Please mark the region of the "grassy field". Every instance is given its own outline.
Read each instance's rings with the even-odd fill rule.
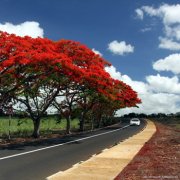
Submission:
[[[23,118],[11,117],[13,118],[5,117],[0,117],[0,137],[7,137],[10,129],[11,136],[28,136],[32,134],[33,128],[33,123],[31,119],[29,118]],[[63,130],[66,128],[66,121],[65,119],[59,120],[54,116],[46,117],[42,118],[41,122],[40,129],[41,134],[46,134]],[[78,128],[78,119],[74,119],[71,123],[71,128],[74,129]],[[9,125],[10,122],[10,127]]]

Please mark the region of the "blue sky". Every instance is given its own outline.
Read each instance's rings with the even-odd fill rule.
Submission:
[[[119,113],[136,112],[143,112],[147,113],[158,112],[166,112],[168,113],[180,111],[180,81],[179,83],[180,65],[180,4],[178,0],[168,0],[164,1],[156,0],[138,0],[136,1],[130,0],[43,0],[0,0],[0,30],[11,32],[21,35],[25,33],[32,36],[43,36],[54,40],[67,39],[78,41],[84,44],[102,54],[105,59],[112,63],[112,68],[106,70],[115,78],[124,81],[132,86],[138,93],[143,102],[139,109],[127,109]]]

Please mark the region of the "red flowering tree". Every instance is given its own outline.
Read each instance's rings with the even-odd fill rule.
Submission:
[[[63,40],[56,42],[43,38],[18,37],[14,35],[10,35],[6,33],[0,32],[0,83],[1,81],[0,87],[1,103],[4,102],[4,95],[7,95],[16,101],[24,105],[34,124],[34,128],[33,137],[38,137],[39,135],[40,121],[42,116],[53,103],[57,96],[62,95],[66,92],[66,109],[68,104],[68,118],[67,125],[69,130],[70,126],[71,116],[70,106],[79,102],[86,104],[82,112],[89,110],[92,105],[89,104],[94,102],[92,94],[96,94],[105,98],[117,104],[116,108],[129,107],[134,106],[141,101],[137,98],[137,94],[128,86],[121,81],[113,80],[107,72],[103,69],[110,64],[101,57],[85,46],[73,41]],[[71,98],[72,103],[67,103],[69,98]],[[62,108],[65,104],[59,104]]]
[[[111,65],[101,57],[85,46],[80,44],[80,43],[68,40],[62,40],[57,42],[57,46],[58,52],[65,53],[71,60],[72,64],[72,68],[67,74],[71,77],[75,76],[78,84],[82,86],[81,91],[78,95],[79,96],[78,100],[78,104],[81,109],[80,124],[80,128],[81,132],[84,128],[84,125],[86,113],[88,113],[97,102],[99,102],[99,96],[101,100],[103,95],[107,101],[110,101],[115,105],[108,109],[110,109],[114,111],[120,108],[136,106],[135,105],[141,102],[137,97],[137,94],[131,88],[131,87],[120,81],[112,79],[108,73],[104,70],[105,66]],[[76,72],[78,74],[72,74]]]
[[[22,63],[23,54],[25,54],[28,50],[30,46],[30,44],[23,38],[16,36],[12,34],[11,35],[7,33],[3,32],[0,31],[0,100],[1,108],[5,108],[12,99],[16,90],[20,87],[15,76],[21,74],[23,69],[25,65],[26,64]]]
[[[29,37],[24,37],[24,38],[13,35],[9,35],[6,33],[1,33],[3,38],[0,50],[1,64],[0,75],[1,87],[1,103],[4,103],[4,94],[12,98],[18,103],[24,104],[26,110],[30,116],[33,121],[34,127],[33,137],[39,137],[40,120],[43,115],[52,102],[53,100],[62,88],[62,83],[63,75],[61,76],[59,72],[55,71],[55,68],[60,69],[59,65],[61,60],[65,60],[66,58],[63,54],[59,54],[55,53],[55,47],[53,42],[49,40],[40,38],[33,39]]]

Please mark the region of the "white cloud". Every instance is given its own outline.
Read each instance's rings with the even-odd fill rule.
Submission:
[[[117,115],[122,115],[127,114],[132,112],[139,113],[144,113],[148,114],[157,113],[167,113],[165,114],[179,112],[180,106],[180,84],[178,78],[176,76],[172,78],[165,77],[159,76],[161,75],[153,76],[147,76],[146,79],[147,82],[136,81],[132,80],[129,76],[125,75],[123,75],[119,72],[117,71],[115,67],[111,66],[110,67],[106,67],[105,70],[110,74],[112,78],[121,80],[122,81],[129,85],[136,91],[137,91],[139,98],[142,100],[142,104],[138,105],[140,107],[138,108],[128,108],[122,109],[117,112]],[[160,82],[163,81],[162,83]]]
[[[92,50],[95,54],[99,54],[98,55],[102,56],[104,55],[97,50],[93,48]]]
[[[157,60],[154,64],[153,62],[153,68],[158,71],[170,71],[174,73],[175,74],[180,74],[180,54],[172,54],[166,57],[167,58]]]
[[[173,50],[173,51],[180,50],[180,41],[179,43],[172,40],[173,39],[164,38],[160,37],[159,39],[160,41],[159,48]]]
[[[172,5],[167,4],[163,4],[157,8],[155,8],[151,6],[143,6],[140,8],[138,9],[140,10],[145,14],[149,15],[150,17],[155,16],[153,17],[158,17],[162,22],[164,26],[163,29],[165,37],[166,38],[159,38],[160,40],[159,48],[162,48],[172,50],[176,50],[176,51],[180,50],[180,28],[180,4]]]
[[[167,114],[179,112],[180,107],[179,102],[180,104],[180,97],[179,95],[164,93],[147,93],[149,94],[141,95],[140,96],[141,100],[142,98],[142,104],[139,105],[139,108],[128,108],[122,109],[117,112],[117,115],[122,115],[127,114],[132,112],[137,113],[143,113],[147,114],[158,113],[163,113]]]
[[[119,42],[116,40],[113,41],[108,44],[108,48],[113,54],[120,55],[124,55],[126,53],[130,53],[134,52],[134,47],[131,45],[130,44],[126,44],[126,42],[124,41]]]
[[[26,21],[26,22],[19,24],[13,24],[8,22],[4,23],[5,24],[0,23],[0,30],[3,31],[7,32],[11,34],[13,33],[14,34],[21,36],[26,36],[26,35],[30,36],[34,38],[40,36],[38,37],[43,37],[44,33],[42,28],[40,27],[38,22],[30,21]]]
[[[173,38],[178,41],[180,40],[180,24],[172,27],[170,26],[165,26],[164,29],[165,33],[168,38]]]
[[[109,73],[113,79],[119,80],[117,79],[121,80],[122,76],[120,72],[117,71],[115,67],[111,65],[112,66],[105,67],[105,71]]]
[[[138,18],[142,20],[144,16],[144,14],[142,10],[141,9],[137,9],[135,10],[137,17]]]
[[[144,83],[140,81],[134,81],[127,75],[123,75],[119,72],[118,72],[114,66],[109,66],[111,67],[105,67],[106,72],[108,72],[114,80],[115,79],[120,80],[131,86],[134,90],[141,94],[143,94],[147,93],[147,84]]]
[[[146,79],[149,84],[150,89],[151,89],[156,92],[160,93],[164,92],[162,93],[169,93],[180,94],[180,85],[179,80],[177,76],[172,77],[172,78],[160,76],[158,73],[156,76],[151,75],[146,77]]]
[[[165,4],[161,6],[160,5],[159,12],[160,10],[160,15],[162,16],[164,24],[172,25],[173,24],[180,23],[180,4],[172,5]]]
[[[164,24],[168,25],[177,24],[175,23],[180,23],[180,4],[172,5],[164,4],[159,7],[160,8],[155,8],[151,6],[142,6],[140,9],[144,12],[148,14],[150,16],[156,16],[162,19]]]
[[[141,10],[146,13],[150,16],[159,16],[160,14],[160,13],[159,9],[156,9],[150,6],[143,6],[142,5]]]

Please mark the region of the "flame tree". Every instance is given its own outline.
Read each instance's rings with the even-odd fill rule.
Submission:
[[[120,81],[112,79],[108,73],[104,70],[105,66],[110,66],[110,64],[101,57],[93,52],[93,51],[80,43],[68,40],[62,40],[57,42],[58,52],[64,53],[70,58],[73,65],[73,70],[71,70],[66,74],[72,77],[75,75],[72,73],[80,73],[81,75],[77,77],[77,80],[75,84],[68,83],[69,85],[69,90],[67,94],[71,99],[69,106],[66,100],[66,111],[68,106],[69,108],[68,113],[72,115],[72,106],[73,102],[78,104],[81,110],[81,114],[79,119],[80,121],[80,130],[83,131],[84,129],[85,117],[88,112],[92,109],[94,105],[98,103],[105,104],[111,104],[111,106],[108,106],[109,111],[113,112],[120,108],[136,106],[141,101],[137,97],[136,92],[131,89],[131,87]],[[104,111],[99,111],[101,113]],[[67,116],[67,110],[66,113]]]
[[[137,96],[136,92],[131,89],[131,87],[120,81],[112,79],[108,73],[104,70],[105,66],[111,65],[101,57],[93,52],[87,47],[77,42],[66,40],[61,40],[54,42],[45,38],[39,38],[21,37],[14,35],[10,35],[0,31],[0,98],[1,104],[5,104],[5,102],[13,101],[15,103],[22,103],[25,107],[27,112],[33,121],[34,127],[33,137],[39,137],[40,122],[43,115],[51,105],[55,102],[57,97],[62,95],[66,96],[66,101],[73,96],[72,102],[76,104],[85,104],[90,103],[90,98],[92,105],[82,109],[82,113],[84,113],[92,107],[96,103],[95,99],[99,96],[103,97],[112,103],[116,104],[115,109],[120,109],[118,108],[136,106],[140,101]],[[67,133],[70,129],[71,114],[70,110],[73,103],[69,103],[67,120]],[[81,117],[81,129],[83,129],[84,121]],[[64,103],[58,105],[63,109]],[[96,98],[92,98],[96,93]]]

